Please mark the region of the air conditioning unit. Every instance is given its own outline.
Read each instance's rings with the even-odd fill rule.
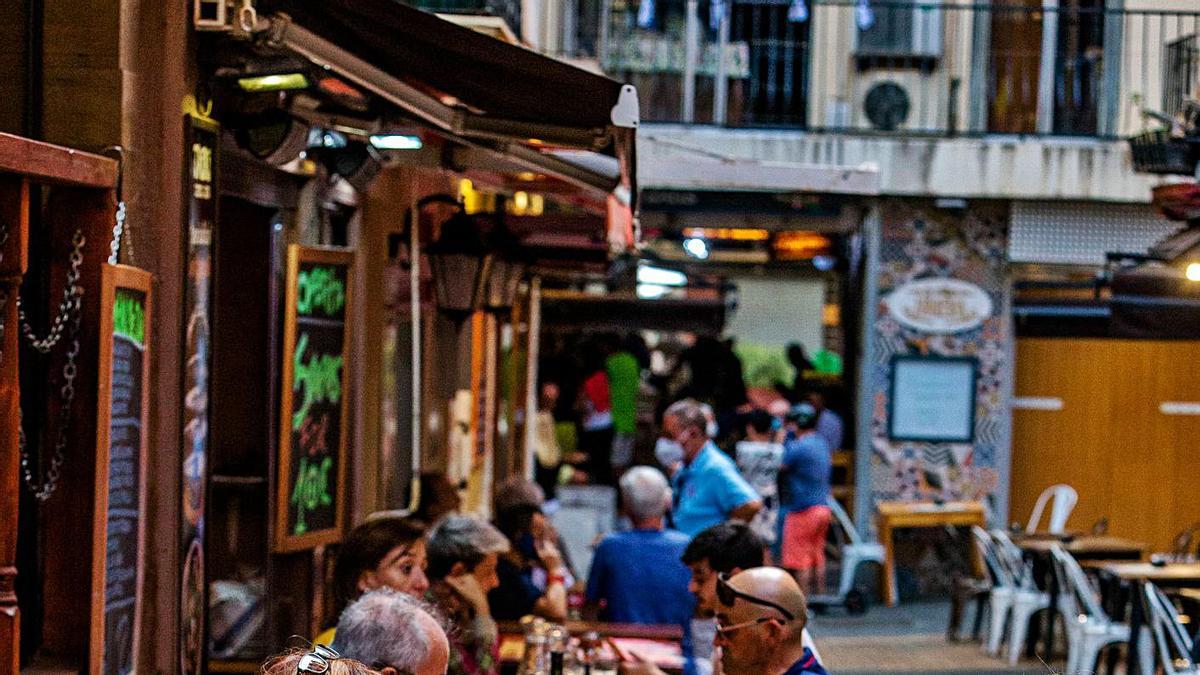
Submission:
[[[864,10],[857,10],[859,21],[855,31],[855,56],[859,58],[881,57],[885,59],[907,58],[936,59],[942,54],[943,11],[938,0],[921,0],[910,4],[889,4],[871,8],[867,14],[871,21],[862,21]]]

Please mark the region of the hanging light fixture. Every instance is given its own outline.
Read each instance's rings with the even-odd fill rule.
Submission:
[[[436,300],[441,311],[460,323],[482,306],[490,272],[495,255],[476,218],[468,214],[461,208],[442,225],[439,238],[427,246],[425,251],[429,258],[433,274]]]
[[[528,262],[521,248],[519,239],[509,230],[504,221],[503,208],[497,214],[497,222],[488,240],[493,254],[487,281],[485,299],[485,306],[488,311],[501,314],[509,312],[514,306],[519,286],[528,267]]]

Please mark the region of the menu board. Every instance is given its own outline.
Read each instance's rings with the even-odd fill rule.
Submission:
[[[288,266],[286,286],[279,457],[277,483],[275,549],[281,551],[296,551],[340,540],[344,505],[346,452],[348,427],[347,350],[350,341],[347,319],[351,314],[352,254],[347,251],[291,245],[288,250]]]
[[[102,311],[97,433],[96,504],[93,538],[93,598],[102,598],[92,612],[92,674],[121,675],[137,672],[137,639],[140,626],[145,497],[144,493],[147,440],[150,304],[150,273],[127,266],[105,265],[102,274]]]
[[[890,402],[890,436],[892,440],[969,443],[973,441],[976,395],[977,360],[970,357],[898,356],[892,360],[892,384]]]

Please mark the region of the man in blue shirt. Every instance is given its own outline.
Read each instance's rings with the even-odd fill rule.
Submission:
[[[814,391],[808,394],[807,401],[816,411],[817,415],[815,431],[826,440],[831,450],[839,450],[842,446],[844,438],[844,425],[840,415],[827,408],[824,393]]]
[[[791,436],[785,445],[780,477],[786,488],[780,511],[784,514],[781,540],[782,566],[796,572],[798,580],[806,592],[824,593],[825,560],[824,551],[826,536],[832,515],[827,504],[830,495],[831,449],[828,443],[816,430],[818,415],[814,407],[806,403],[799,403],[791,409],[785,419]]]
[[[639,466],[627,471],[620,480],[622,504],[634,527],[631,531],[611,534],[604,538],[595,550],[589,575],[586,595],[590,604],[604,604],[601,615],[605,620],[622,623],[689,625],[696,601],[688,590],[690,571],[680,559],[690,540],[685,534],[664,528],[665,514],[670,503],[670,488],[661,472],[651,467]]]
[[[684,400],[672,404],[664,414],[660,444],[674,444],[682,449],[683,465],[671,479],[675,494],[675,502],[672,514],[675,528],[689,536],[694,536],[709,527],[730,520],[748,521],[763,507],[758,494],[741,476],[732,460],[713,445],[707,430],[707,419],[701,403],[691,400]]]

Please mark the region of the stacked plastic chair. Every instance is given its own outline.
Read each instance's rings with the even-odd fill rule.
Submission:
[[[1173,604],[1159,588],[1151,583],[1145,583],[1144,591],[1148,623],[1153,634],[1158,655],[1162,663],[1165,675],[1199,675],[1200,671],[1192,658],[1193,642],[1183,625],[1179,621]],[[1143,659],[1142,673],[1153,673],[1153,663],[1147,663],[1148,659]]]
[[[1026,532],[1031,533],[1037,532],[1046,505],[1050,502],[1051,510],[1047,531],[1056,534],[1064,533],[1066,523],[1078,500],[1078,493],[1072,486],[1064,484],[1057,484],[1047,488],[1039,495],[1026,527]]]
[[[847,598],[855,591],[854,584],[858,566],[863,563],[873,563],[882,566],[884,561],[884,547],[879,543],[864,540],[847,513],[833,496],[827,497],[827,503],[838,523],[845,533],[848,542],[841,547],[842,559],[838,589],[838,597]]]
[[[1065,623],[1068,642],[1068,656],[1066,673],[1094,672],[1096,662],[1101,651],[1107,646],[1115,643],[1128,642],[1130,634],[1129,625],[1111,620],[1101,606],[1096,593],[1089,584],[1078,562],[1060,545],[1056,545],[1050,550],[1060,588],[1058,602],[1066,619]]]
[[[1025,560],[1022,552],[1002,530],[996,530],[991,533],[996,549],[996,554],[1001,563],[1007,570],[1015,589],[1011,595],[1011,616],[1008,647],[1008,663],[1014,666],[1018,661],[1027,636],[1031,619],[1038,612],[1048,609],[1050,605],[1050,594],[1037,588],[1033,573],[1032,562]]]

